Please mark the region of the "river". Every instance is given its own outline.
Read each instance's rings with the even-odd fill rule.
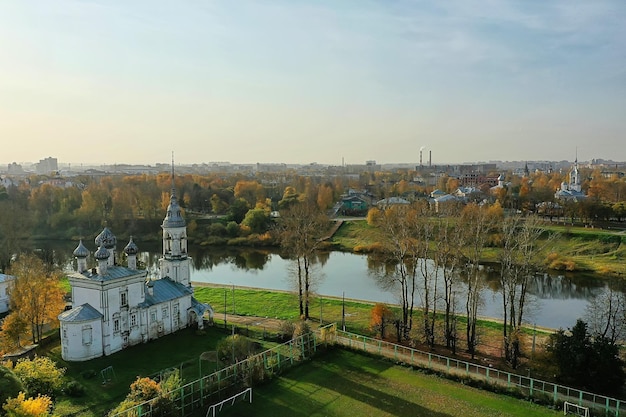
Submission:
[[[193,257],[192,282],[281,290],[294,290],[292,275],[292,262],[275,251],[208,247],[195,249],[189,254]],[[529,289],[530,297],[525,315],[528,324],[549,328],[571,328],[578,318],[582,318],[591,299],[607,288],[608,282],[596,276],[578,273],[558,274],[545,274],[534,276]],[[320,296],[341,297],[345,294],[345,298],[394,304],[399,301],[392,290],[381,288],[373,272],[376,268],[376,262],[367,255],[341,252],[320,253],[314,268],[315,290]],[[487,284],[482,294],[482,304],[479,314],[484,317],[502,318],[502,304],[496,272],[483,268]],[[139,260],[147,267],[150,276],[157,276],[158,260],[160,256],[160,244],[151,243],[140,246]],[[462,283],[457,308],[458,313],[464,311]],[[55,254],[69,249],[68,243],[55,246]],[[65,262],[70,265],[72,246]],[[415,302],[419,305],[421,301],[417,295]]]

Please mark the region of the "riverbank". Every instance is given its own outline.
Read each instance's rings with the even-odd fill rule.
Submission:
[[[215,313],[214,319],[218,325],[224,322],[224,313],[226,313],[226,322],[234,320],[258,327],[263,327],[263,323],[278,320],[296,321],[300,318],[297,295],[288,291],[278,291],[237,286],[201,283],[194,282],[195,296],[201,302],[211,304]],[[372,308],[376,304],[367,301],[348,299],[344,300],[340,297],[317,296],[310,301],[310,320],[312,324],[345,323],[345,330],[376,338],[376,333],[370,326]],[[485,362],[498,363],[502,366],[507,366],[502,360],[502,322],[495,318],[481,317],[478,322],[479,343],[477,347],[478,354]],[[523,350],[530,354],[534,350],[541,351],[553,329],[533,327],[524,327],[522,342]],[[466,351],[465,331],[466,319],[460,314],[457,318],[458,327],[457,354],[460,358],[467,356]],[[415,344],[420,344],[419,324],[421,319],[421,309],[415,309],[413,321],[414,327],[411,336]],[[450,354],[450,350],[440,345],[432,349],[427,346],[421,347],[443,354]],[[391,327],[386,336],[389,341],[395,341],[395,332]],[[395,314],[400,314],[400,306],[389,305]],[[444,318],[440,315],[438,319],[440,323]]]
[[[551,244],[545,255],[545,265],[547,269],[558,271],[594,273],[612,277],[626,278],[626,232],[622,230],[608,230],[547,223],[545,227],[546,233],[552,235]],[[366,253],[379,250],[381,238],[379,230],[367,224],[366,220],[352,220],[344,222],[328,242],[332,249],[360,253]],[[497,247],[489,247],[485,249],[481,263],[497,263],[499,252]]]

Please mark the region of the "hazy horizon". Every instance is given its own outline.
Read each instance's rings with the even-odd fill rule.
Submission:
[[[424,163],[432,150],[433,164],[479,161],[557,161],[603,159],[626,162],[626,2],[618,0],[556,0],[549,2],[477,0],[375,2],[362,0],[295,2],[287,0],[216,2],[119,1],[111,0],[36,2],[9,0],[0,3],[0,136],[4,145],[1,159],[10,162],[36,162],[51,155],[63,163],[95,165],[167,163],[173,150],[177,165],[219,161],[244,164],[259,163],[327,164],[398,163],[419,162],[419,148],[424,148]]]

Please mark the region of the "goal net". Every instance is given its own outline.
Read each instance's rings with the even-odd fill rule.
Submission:
[[[588,417],[590,416],[589,407],[586,407],[582,406],[572,403],[566,401],[565,403],[564,401],[564,415],[570,414],[573,415],[584,417]]]

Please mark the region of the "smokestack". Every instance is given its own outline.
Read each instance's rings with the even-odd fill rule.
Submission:
[[[420,149],[420,169],[422,166],[422,153],[423,153],[422,149]]]
[[[429,167],[432,167],[432,150],[430,150],[429,153]]]

